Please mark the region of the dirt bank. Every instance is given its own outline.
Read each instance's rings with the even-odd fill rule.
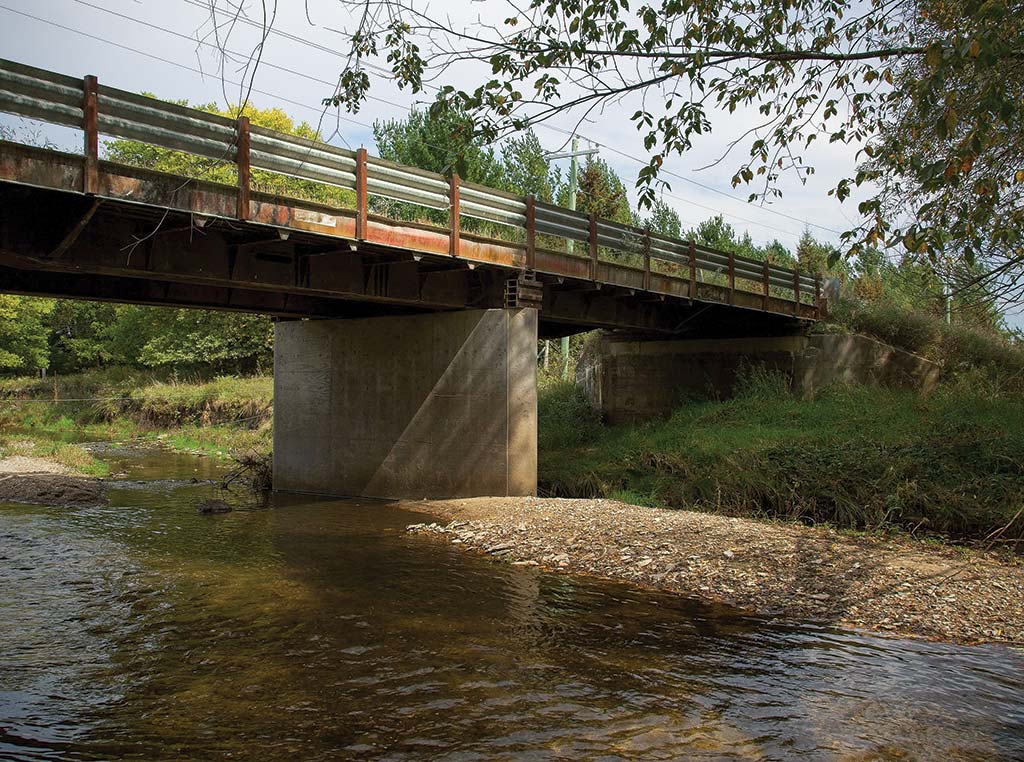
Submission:
[[[995,556],[914,542],[852,537],[830,530],[747,520],[694,512],[643,508],[613,501],[524,498],[481,498],[413,503],[412,508],[445,518],[447,525],[417,524],[409,530],[433,534],[465,547],[513,562],[625,581],[729,604],[765,615],[808,619],[896,634],[963,642],[1024,642],[1024,564]]]
[[[16,502],[62,506],[79,506],[100,505],[106,502],[105,492],[102,482],[73,472],[61,465],[42,458],[15,456],[0,460],[0,502]]]

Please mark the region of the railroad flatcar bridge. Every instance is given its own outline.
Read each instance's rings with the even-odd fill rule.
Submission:
[[[84,151],[78,155],[0,140],[0,292],[265,313],[277,317],[275,356],[275,485],[281,489],[331,494],[395,497],[528,494],[536,490],[536,340],[600,328],[629,332],[649,340],[774,338],[798,335],[821,315],[821,285],[815,277],[487,187],[287,134],[102,85],[89,75],[82,80],[0,59],[0,111],[82,131]],[[222,184],[104,161],[100,136],[137,141],[229,167],[234,184]],[[261,193],[259,178],[289,176],[304,199]]]

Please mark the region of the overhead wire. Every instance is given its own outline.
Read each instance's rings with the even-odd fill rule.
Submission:
[[[197,74],[204,77],[209,75],[200,69],[136,48],[78,29],[13,8],[0,3],[0,10],[4,10],[108,45],[155,60],[174,67]],[[276,93],[252,87],[251,91],[318,114],[323,113],[321,108],[317,108]],[[368,125],[355,119],[338,115],[340,119],[366,128],[373,129]],[[231,80],[225,80],[228,84],[238,85],[241,83]]]

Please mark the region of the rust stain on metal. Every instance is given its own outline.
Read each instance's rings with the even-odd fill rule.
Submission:
[[[444,255],[449,254],[449,236],[445,233],[387,224],[373,220],[367,222],[366,240],[373,243],[420,252]]]

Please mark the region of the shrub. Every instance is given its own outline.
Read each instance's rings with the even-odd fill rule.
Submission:
[[[791,391],[791,383],[790,376],[783,371],[771,368],[761,364],[743,365],[737,375],[733,390],[733,395],[735,399],[764,400],[778,399],[790,395]]]
[[[593,440],[602,428],[599,415],[590,405],[579,388],[570,380],[542,380],[538,389],[538,437],[539,449],[544,450],[575,446]]]
[[[941,334],[943,324],[939,319],[929,314],[907,309],[888,301],[867,302],[843,300],[836,307],[832,316],[853,331],[871,336],[892,345],[915,353],[927,355],[935,346]]]
[[[945,328],[942,343],[942,358],[947,368],[952,371],[958,371],[970,368],[984,368],[1008,375],[1021,374],[1024,370],[1024,350],[1014,345],[1004,337],[997,334],[967,327],[954,325]]]

